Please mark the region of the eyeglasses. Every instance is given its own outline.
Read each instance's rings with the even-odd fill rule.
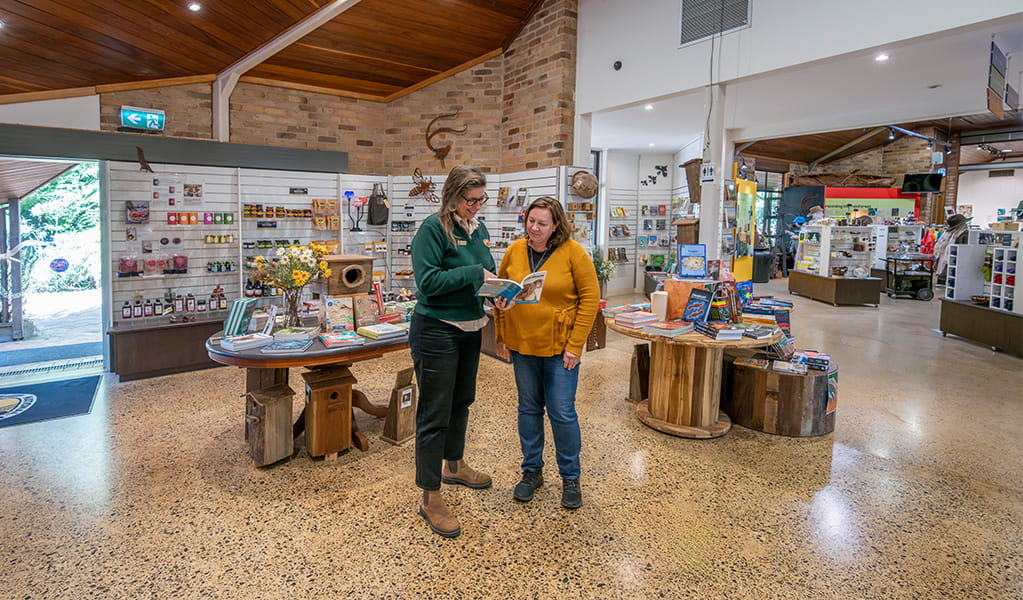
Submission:
[[[479,205],[481,206],[486,204],[489,199],[489,197],[485,192],[481,197],[477,198],[468,198],[463,195],[460,197],[470,206],[474,206]]]

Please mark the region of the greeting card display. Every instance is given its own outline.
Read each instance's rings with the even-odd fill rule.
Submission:
[[[150,209],[150,201],[126,201],[126,207],[125,222],[129,224],[144,224],[149,223]]]

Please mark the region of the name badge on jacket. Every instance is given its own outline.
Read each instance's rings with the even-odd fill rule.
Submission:
[[[456,240],[456,244],[459,246],[466,246],[467,244],[467,242],[463,240]]]

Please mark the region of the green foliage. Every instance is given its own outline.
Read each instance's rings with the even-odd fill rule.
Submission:
[[[593,261],[599,282],[606,282],[613,276],[616,269],[616,264],[604,258],[603,251],[599,246],[595,246],[590,254]]]
[[[100,281],[100,236],[99,176],[97,163],[81,163],[21,201],[22,242],[27,242],[21,253],[27,291],[57,291],[63,289],[95,289]],[[48,265],[54,258],[64,258],[71,264],[65,273],[54,273]]]

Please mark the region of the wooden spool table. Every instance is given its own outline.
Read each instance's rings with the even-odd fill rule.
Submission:
[[[829,371],[808,370],[806,374],[795,374],[778,372],[740,363],[738,359],[731,367],[731,392],[725,399],[724,410],[737,425],[767,433],[796,437],[806,437],[823,435],[834,431],[837,399],[838,365],[832,362]]]
[[[221,364],[246,368],[247,416],[245,434],[250,446],[250,455],[256,466],[264,466],[290,457],[293,452],[293,439],[305,430],[310,456],[334,455],[353,446],[365,451],[369,447],[367,438],[359,429],[353,414],[353,408],[359,408],[370,415],[382,418],[388,416],[388,407],[373,405],[364,393],[352,387],[357,381],[348,368],[354,363],[379,357],[389,352],[408,350],[407,335],[396,340],[378,341],[367,340],[364,345],[327,350],[317,339],[305,352],[293,354],[264,354],[257,348],[234,352],[221,348],[218,335],[206,340],[205,347],[210,359]],[[307,367],[312,371],[304,374],[309,402],[295,424],[290,423],[292,390],[288,387],[289,371],[293,367]],[[259,437],[252,434],[259,419]],[[275,406],[279,404],[286,404],[287,410]],[[272,417],[273,421],[262,420]]]
[[[686,438],[717,438],[727,433],[731,426],[729,416],[719,410],[724,350],[731,348],[754,348],[767,346],[783,339],[780,331],[770,338],[757,340],[750,338],[732,341],[718,341],[696,332],[670,338],[616,325],[613,318],[605,318],[607,328],[626,336],[651,342],[651,353],[649,371],[649,398],[637,404],[637,417],[645,424],[664,433]]]

